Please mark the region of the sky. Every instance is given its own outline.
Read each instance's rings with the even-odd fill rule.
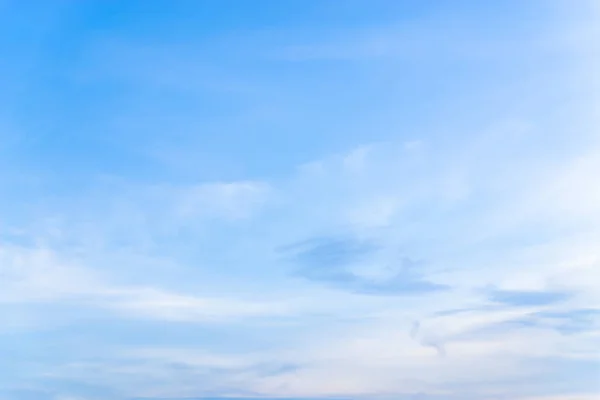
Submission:
[[[361,400],[591,400],[600,398],[600,2],[593,0],[169,0],[0,0],[0,400],[332,399]]]

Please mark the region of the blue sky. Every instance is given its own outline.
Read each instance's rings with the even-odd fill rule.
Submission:
[[[591,400],[600,397],[600,10],[597,1],[521,0],[501,1],[334,0],[0,1],[0,400],[105,400],[209,398],[472,400]]]

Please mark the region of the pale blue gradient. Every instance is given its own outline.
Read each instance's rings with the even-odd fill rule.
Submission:
[[[0,0],[0,400],[266,399],[537,400],[591,400],[600,397],[600,323],[600,8],[594,1],[366,0],[94,0],[84,1]]]

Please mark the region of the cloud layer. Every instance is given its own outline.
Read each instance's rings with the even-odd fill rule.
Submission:
[[[222,6],[157,3],[113,9],[103,4],[42,6],[30,15],[38,23],[19,46],[2,42],[12,60],[1,67],[7,80],[0,126],[0,400],[101,400],[202,398],[592,400],[600,394],[600,172],[598,12],[593,3],[538,2],[452,8],[391,2],[307,2],[298,10],[263,1],[251,10],[239,2],[240,21]],[[15,2],[0,3],[11,14],[23,9]],[[7,20],[5,31],[14,34],[23,30]]]

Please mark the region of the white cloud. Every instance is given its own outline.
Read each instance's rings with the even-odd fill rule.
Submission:
[[[52,250],[47,248],[25,248],[17,246],[3,245],[0,249],[0,273],[2,277],[0,281],[0,302],[16,303],[23,302],[34,302],[55,301],[70,297],[91,296],[97,295],[101,288],[97,286],[98,274],[94,271],[85,271],[81,269],[71,261],[64,260]]]
[[[134,287],[107,291],[105,295],[108,300],[103,299],[100,305],[113,309],[119,313],[136,317],[143,317],[168,321],[199,322],[224,321],[248,317],[273,317],[289,315],[291,311],[286,304],[279,303],[259,302],[241,299],[216,298],[186,295],[150,288],[138,288]]]
[[[209,217],[219,217],[233,220],[245,218],[249,217],[253,212],[265,202],[269,193],[269,187],[266,183],[250,181],[246,182],[218,183],[211,183],[188,187],[185,188],[176,195],[176,214],[181,218],[196,218],[200,216]]]
[[[291,311],[287,304],[272,302],[258,302],[247,299],[237,299],[183,294],[154,287],[130,286],[111,284],[109,280],[93,269],[87,268],[48,249],[40,248],[24,248],[16,246],[2,246],[0,250],[0,270],[2,277],[0,284],[0,303],[18,304],[29,303],[47,304],[53,302],[60,302],[68,304],[85,304],[92,307],[105,308],[129,316],[169,321],[206,322],[225,321],[238,318],[288,315]]]
[[[363,201],[362,204],[352,207],[347,212],[347,220],[351,225],[369,228],[385,227],[389,224],[400,206],[401,199],[391,196],[384,196],[377,198],[373,198]]]

